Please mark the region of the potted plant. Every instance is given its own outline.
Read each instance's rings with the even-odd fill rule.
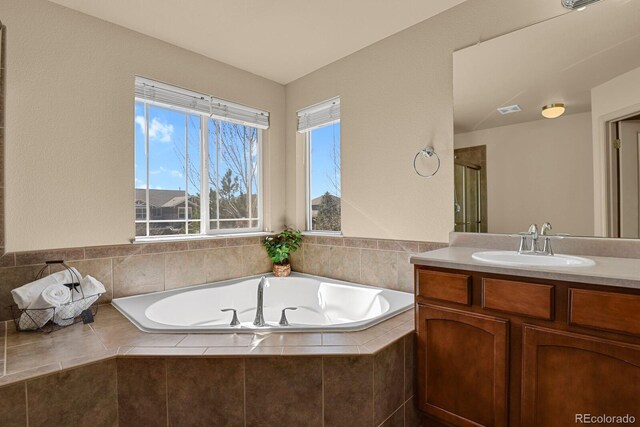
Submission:
[[[298,249],[302,242],[302,236],[301,231],[286,227],[283,231],[276,235],[267,237],[263,244],[267,252],[273,263],[273,274],[278,277],[284,277],[289,276],[291,272],[290,259],[290,254]]]

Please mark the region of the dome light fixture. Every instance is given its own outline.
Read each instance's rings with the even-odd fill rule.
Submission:
[[[553,104],[546,105],[542,107],[542,116],[546,118],[553,119],[557,118],[564,114],[565,110],[565,104],[561,103],[551,103]]]

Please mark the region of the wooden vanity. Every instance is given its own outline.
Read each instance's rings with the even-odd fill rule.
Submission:
[[[640,288],[627,288],[480,272],[467,269],[454,269],[415,265],[418,392],[419,407],[430,420],[454,426],[576,426],[576,414],[620,416],[631,415],[640,423]]]

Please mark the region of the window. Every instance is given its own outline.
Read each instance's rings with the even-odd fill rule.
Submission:
[[[336,98],[298,112],[298,131],[305,134],[307,159],[307,230],[312,231],[341,232],[341,173],[340,150],[340,100]]]
[[[135,161],[136,237],[176,235],[196,235],[238,232],[260,231],[262,226],[260,154],[261,130],[268,128],[268,113],[141,78],[136,78],[135,123]]]

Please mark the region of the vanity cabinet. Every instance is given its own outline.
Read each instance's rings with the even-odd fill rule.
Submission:
[[[415,266],[418,405],[427,418],[425,425],[478,426],[574,426],[576,414],[634,415],[640,421],[640,290],[564,282],[431,267]]]

